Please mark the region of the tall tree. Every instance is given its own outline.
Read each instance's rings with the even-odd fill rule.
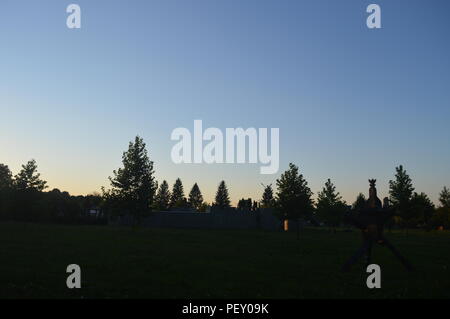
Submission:
[[[3,164],[0,164],[0,191],[5,189],[9,189],[12,187],[13,181],[12,174],[8,166]]]
[[[265,186],[261,202],[261,206],[264,208],[273,208],[275,205],[275,201],[273,193],[272,185],[270,184],[266,186]]]
[[[340,224],[345,213],[347,208],[345,203],[339,193],[340,192],[336,192],[336,188],[329,178],[323,188],[318,194],[318,199],[317,203],[316,210],[318,217],[325,221],[328,225],[332,227],[334,232],[336,231],[336,227]]]
[[[43,191],[46,187],[47,182],[40,178],[40,173],[37,172],[37,166],[36,161],[33,159],[29,161],[28,160],[27,164],[23,165],[21,170],[15,177],[14,181],[15,185],[18,190],[34,190],[39,192]]]
[[[219,185],[216,193],[214,206],[221,208],[226,208],[230,207],[230,202],[229,195],[227,187],[225,183],[226,182],[222,180]]]
[[[113,177],[109,177],[112,188],[110,194],[113,199],[119,204],[120,208],[128,212],[133,218],[134,224],[140,224],[144,216],[151,212],[151,207],[156,189],[156,183],[154,177],[153,161],[149,159],[146,145],[141,137],[136,136],[134,142],[130,142],[128,150],[123,153],[122,160],[123,167],[113,171]]]
[[[192,188],[189,194],[189,205],[197,211],[198,211],[202,208],[203,202],[203,197],[201,192],[197,184],[198,183],[195,183]]]
[[[184,189],[180,178],[177,178],[173,186],[172,192],[171,195],[170,206],[175,208],[179,208],[186,207],[187,201],[184,194]]]
[[[414,189],[411,178],[404,169],[401,164],[400,166],[396,168],[395,180],[389,180],[389,188],[390,201],[397,215],[401,217],[404,221],[407,227],[409,222],[412,218],[411,201]]]
[[[312,197],[312,192],[302,174],[300,174],[297,166],[292,163],[289,164],[289,169],[285,171],[277,181],[277,195],[276,193],[277,210],[280,216],[284,220],[297,220],[297,238],[299,238],[300,229],[299,220],[301,216],[306,217],[313,213],[314,207]]]
[[[158,190],[157,194],[155,198],[155,205],[158,210],[167,210],[169,209],[170,199],[171,194],[170,193],[169,186],[166,180],[163,180],[163,181],[159,187]]]
[[[442,207],[449,208],[450,208],[450,193],[449,188],[448,190],[446,186],[444,186],[443,190],[440,192],[439,197],[439,201]]]

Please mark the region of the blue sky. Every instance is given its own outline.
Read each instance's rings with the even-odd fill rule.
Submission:
[[[450,186],[450,105],[449,2],[443,1],[300,1],[212,0],[116,1],[35,1],[3,0],[0,4],[0,161],[10,166],[14,173],[30,158],[36,158],[43,177],[53,186],[76,194],[87,194],[108,185],[107,177],[120,166],[122,153],[137,133],[144,138],[155,165],[157,180],[167,179],[170,185],[180,176],[187,192],[195,180],[210,202],[221,179],[226,179],[233,202],[242,197],[261,198],[262,184],[274,183],[290,161],[298,164],[315,194],[330,177],[347,201],[352,202],[359,192],[368,193],[368,178],[377,178],[380,196],[385,196],[396,165],[403,164],[412,177],[417,191],[425,191],[436,203],[438,194],[444,185]],[[274,175],[259,175],[259,164],[233,165],[172,164],[169,152],[175,143],[169,139],[175,127],[193,128],[194,119],[203,119],[203,127],[257,127],[280,127],[280,172]],[[66,27],[66,7],[71,3],[79,4],[82,11],[82,29],[72,31]],[[382,29],[370,30],[366,27],[366,6],[371,3],[379,4],[382,11]]]

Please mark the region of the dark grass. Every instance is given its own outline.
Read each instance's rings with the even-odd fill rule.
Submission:
[[[0,223],[0,298],[433,298],[450,298],[450,234],[446,232],[411,232],[407,235],[399,232],[385,234],[416,267],[414,272],[408,273],[386,248],[376,246],[373,253],[373,262],[380,264],[382,271],[382,288],[369,290],[366,286],[366,273],[362,262],[354,266],[350,273],[339,272],[342,264],[360,245],[360,235],[358,231],[331,233],[325,230],[307,229],[303,231],[299,241],[294,233],[280,233],[257,231],[215,230],[141,229],[134,231],[129,228],[98,226],[71,226]],[[66,286],[66,266],[73,263],[80,264],[82,271],[82,288],[69,290]]]

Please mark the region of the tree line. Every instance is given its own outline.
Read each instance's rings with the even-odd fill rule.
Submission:
[[[96,207],[100,207],[103,197],[99,194],[95,194],[84,196],[72,196],[67,192],[63,192],[58,189],[54,189],[45,193],[44,191],[47,187],[47,182],[41,178],[40,174],[37,169],[37,165],[35,160],[31,160],[24,164],[18,174],[14,176],[7,165],[0,164],[0,220],[5,220],[37,222],[56,222],[80,224],[92,223],[94,224],[107,222],[104,218],[99,218],[93,219],[89,214],[90,209]]]
[[[198,184],[195,182],[186,198],[181,180],[178,177],[170,190],[166,179],[159,185],[154,176],[154,166],[149,157],[146,145],[141,137],[136,136],[122,156],[122,167],[112,172],[109,189],[102,187],[102,194],[95,194],[84,196],[73,196],[55,189],[46,193],[47,183],[40,177],[35,160],[30,160],[14,177],[6,165],[0,164],[0,220],[39,221],[89,222],[89,210],[95,207],[101,209],[103,217],[126,214],[132,216],[136,225],[153,211],[178,210],[189,209],[204,213],[210,206],[225,209],[231,207],[228,188],[225,181],[221,181],[216,192],[215,201],[210,205],[205,202]],[[276,181],[276,193],[271,184],[264,187],[262,199],[257,202],[250,199],[241,199],[238,204],[238,210],[255,211],[260,208],[271,208],[280,219],[297,221],[305,219],[322,224],[334,229],[343,224],[345,214],[350,210],[356,211],[365,205],[366,198],[361,192],[352,205],[348,205],[342,198],[329,178],[318,193],[316,202],[308,183],[295,164],[290,163],[288,168]],[[450,228],[450,191],[445,186],[439,196],[440,205],[437,209],[426,194],[414,192],[413,181],[401,165],[396,168],[394,179],[389,182],[389,202],[395,213],[393,223],[397,226],[406,228],[421,227],[428,229],[439,227]]]

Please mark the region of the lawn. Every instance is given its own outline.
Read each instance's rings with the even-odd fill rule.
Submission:
[[[14,223],[0,223],[0,298],[411,298],[450,297],[450,232],[411,232],[407,235],[401,232],[387,233],[387,238],[414,264],[416,271],[408,273],[386,248],[379,246],[374,248],[373,261],[382,267],[382,288],[369,290],[366,285],[366,274],[362,263],[355,265],[350,273],[339,272],[344,261],[360,246],[360,232],[338,232],[334,234],[322,229],[305,229],[298,241],[294,233],[230,230],[146,229],[132,230],[126,227],[45,225]],[[82,288],[69,290],[66,286],[66,266],[74,263],[80,265],[82,276]]]

